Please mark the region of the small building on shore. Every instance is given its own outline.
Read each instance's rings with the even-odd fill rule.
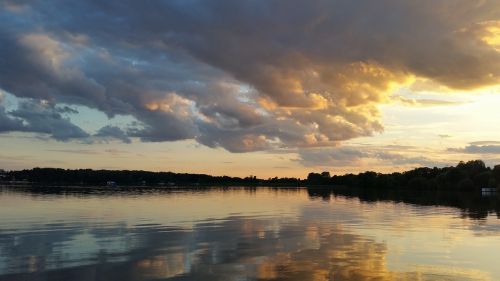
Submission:
[[[498,189],[494,188],[486,187],[487,188],[482,188],[481,191],[482,196],[491,196],[495,194],[496,194],[497,190]]]

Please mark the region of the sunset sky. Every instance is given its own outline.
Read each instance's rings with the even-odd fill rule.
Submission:
[[[460,160],[483,159],[487,165],[500,164],[500,0],[307,0],[268,0],[72,1],[60,0],[46,1],[0,0],[0,167],[6,170],[37,167],[132,169],[267,177],[276,176],[305,177],[309,171],[329,171],[336,174],[369,170],[384,172],[400,171],[420,166],[453,166]]]

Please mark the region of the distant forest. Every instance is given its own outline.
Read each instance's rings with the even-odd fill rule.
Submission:
[[[409,171],[384,174],[370,171],[357,174],[335,175],[331,177],[329,172],[315,173],[310,173],[306,179],[294,178],[275,178],[262,179],[252,176],[245,177],[213,176],[201,174],[120,170],[103,170],[81,169],[76,170],[53,168],[37,168],[15,171],[6,171],[0,170],[0,181],[7,183],[30,183],[37,184],[60,185],[103,186],[107,185],[118,186],[222,186],[236,185],[243,186],[287,186],[291,187],[302,186],[341,186],[368,189],[390,189],[405,188],[417,190],[421,189],[428,190],[458,190],[465,191],[478,190],[482,188],[499,188],[500,178],[500,164],[493,168],[487,167],[483,161],[479,160],[460,162],[456,167],[432,168],[417,168]]]

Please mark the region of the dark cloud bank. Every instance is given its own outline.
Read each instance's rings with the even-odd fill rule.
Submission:
[[[5,1],[0,2],[0,89],[24,99],[17,109],[0,108],[0,132],[20,131],[42,133],[62,141],[93,138],[116,139],[129,142],[132,137],[151,142],[192,139],[211,147],[222,147],[233,152],[241,152],[281,148],[328,146],[346,140],[383,131],[376,104],[386,101],[394,84],[403,83],[410,77],[421,77],[450,88],[467,89],[497,84],[500,76],[500,53],[486,41],[488,26],[499,24],[500,6],[497,0],[417,1],[404,0],[364,1],[312,1],[188,0],[174,1]],[[128,129],[105,126],[92,136],[71,122],[57,104],[81,105],[102,111],[109,116],[128,115],[135,117],[140,125]]]

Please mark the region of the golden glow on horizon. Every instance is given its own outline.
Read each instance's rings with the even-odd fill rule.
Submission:
[[[332,166],[328,163],[319,162],[312,166],[302,165],[296,152],[292,150],[275,153],[271,152],[231,153],[219,148],[215,149],[204,147],[193,141],[184,141],[172,143],[142,143],[134,140],[131,144],[113,143],[98,143],[90,147],[85,144],[56,142],[47,140],[33,145],[34,140],[28,135],[21,135],[12,141],[13,136],[5,135],[0,140],[1,151],[0,167],[11,169],[30,168],[34,166],[76,168],[132,169],[242,176],[254,175],[264,178],[278,176],[300,177],[305,178],[308,172],[327,170],[334,174],[354,173],[370,170],[385,172],[401,171],[413,168],[417,164],[393,164],[384,160],[367,158]],[[445,98],[459,103],[453,105],[420,107],[394,103],[385,104],[381,106],[382,121],[385,125],[384,132],[370,137],[358,138],[343,143],[342,147],[353,147],[363,152],[375,149],[386,152],[399,153],[404,157],[418,158],[424,156],[431,161],[453,165],[462,160],[483,159],[490,163],[500,163],[500,157],[496,154],[478,154],[462,153],[446,150],[450,148],[463,148],[471,142],[500,140],[500,133],[494,120],[500,120],[500,113],[497,106],[500,102],[500,87],[490,87],[470,92],[464,91],[453,93],[434,92],[430,90],[407,94],[414,98]],[[310,144],[322,143],[321,135],[310,134],[305,136],[305,140]],[[247,145],[253,145],[255,140],[250,138]]]

